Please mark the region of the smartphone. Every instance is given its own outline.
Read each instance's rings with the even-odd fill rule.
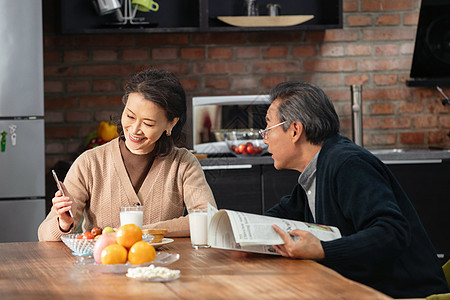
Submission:
[[[64,192],[62,188],[59,180],[55,171],[56,170],[52,170],[52,174],[55,181],[59,190],[60,190],[63,196],[65,196]],[[69,213],[72,218],[73,218],[73,214],[71,210],[69,210]]]

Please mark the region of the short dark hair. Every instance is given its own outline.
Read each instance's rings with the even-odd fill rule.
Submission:
[[[287,130],[291,123],[295,121],[302,123],[305,131],[307,140],[313,144],[318,145],[322,143],[328,138],[339,133],[339,119],[332,102],[323,90],[311,84],[302,82],[283,82],[274,87],[270,92],[270,101],[280,100],[278,111],[278,117],[280,122],[287,121],[282,125],[283,130]]]
[[[178,123],[173,127],[170,137],[163,133],[155,144],[154,152],[156,156],[166,156],[171,152],[174,146],[183,142],[183,137],[182,130],[186,120],[186,97],[185,92],[181,84],[174,74],[167,71],[155,69],[146,69],[132,76],[125,86],[125,93],[122,99],[125,106],[131,93],[139,93],[147,100],[156,104],[165,111],[167,119],[171,121],[175,118],[179,118]],[[122,125],[119,120],[118,129],[119,135],[121,139],[125,139]]]

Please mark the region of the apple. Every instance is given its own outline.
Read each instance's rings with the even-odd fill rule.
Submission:
[[[102,232],[103,234],[109,232],[114,232],[114,229],[113,228],[108,226],[109,227],[105,227]]]
[[[100,236],[96,241],[93,252],[93,254],[95,261],[99,264],[101,264],[101,254],[103,249],[107,246],[116,243],[116,233],[114,232],[107,232],[100,235]]]

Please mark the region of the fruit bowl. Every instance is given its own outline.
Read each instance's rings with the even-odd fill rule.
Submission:
[[[79,256],[88,255],[92,255],[94,247],[96,240],[92,239],[78,239],[77,237],[84,234],[67,234],[61,236],[61,239],[67,247],[68,247],[72,250],[74,255]]]
[[[61,239],[67,247],[71,249],[73,252],[72,254],[76,256],[84,256],[93,255],[94,248],[96,241],[95,239],[78,239],[78,236],[82,236],[84,234],[67,234],[61,236]],[[151,243],[153,239],[153,235],[147,234],[142,234],[142,240],[146,241]]]
[[[237,129],[232,131],[228,131],[225,135],[225,140],[230,152],[236,156],[239,157],[260,156],[266,153],[268,146],[264,143],[262,138],[257,129]]]

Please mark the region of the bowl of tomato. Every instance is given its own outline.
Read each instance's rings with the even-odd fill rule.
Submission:
[[[260,156],[266,153],[268,147],[264,142],[257,129],[237,129],[226,132],[225,136],[225,140],[229,149],[231,153],[238,157]]]

